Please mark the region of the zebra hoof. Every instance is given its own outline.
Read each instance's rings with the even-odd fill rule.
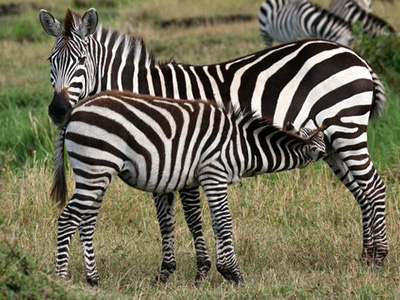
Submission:
[[[231,270],[218,270],[224,278],[233,283],[237,285],[243,282],[244,282],[244,280],[238,268],[237,269]]]
[[[100,285],[99,279],[97,278],[87,278],[87,282],[90,286],[95,287],[99,287]]]
[[[168,281],[170,274],[167,270],[162,270],[164,271],[161,271],[159,275],[157,275],[153,283],[154,284],[156,285],[161,283],[162,284],[166,283]]]

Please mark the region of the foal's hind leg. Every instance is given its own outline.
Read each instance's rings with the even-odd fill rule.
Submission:
[[[171,274],[176,270],[176,263],[174,251],[174,230],[175,218],[174,197],[174,193],[169,193],[167,194],[154,194],[154,198],[156,209],[157,216],[162,238],[162,261],[160,271],[156,278],[156,282],[166,282]]]
[[[56,274],[63,278],[68,278],[68,268],[69,248],[72,237],[78,227],[79,227],[84,256],[87,278],[89,284],[98,286],[99,278],[94,256],[94,252],[92,242],[98,212],[100,208],[102,196],[111,179],[111,175],[104,177],[104,173],[99,176],[87,173],[80,170],[74,170],[75,174],[79,173],[79,176],[75,176],[76,180],[75,189],[72,198],[61,214],[58,221],[58,236],[56,262]]]

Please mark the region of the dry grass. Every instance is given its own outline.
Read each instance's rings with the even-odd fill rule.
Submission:
[[[194,247],[184,221],[181,205],[177,202],[176,246],[178,269],[167,285],[155,286],[151,283],[158,269],[161,256],[160,237],[153,204],[150,195],[129,188],[119,180],[114,180],[107,193],[100,213],[95,239],[97,261],[103,284],[100,290],[88,290],[99,298],[129,298],[133,297],[178,299],[215,297],[224,298],[314,298],[365,299],[395,297],[400,291],[398,287],[400,258],[397,250],[400,245],[398,200],[400,196],[399,179],[389,172],[382,172],[388,187],[387,197],[388,207],[387,215],[389,240],[391,249],[385,269],[380,272],[375,272],[357,262],[361,251],[361,234],[360,211],[354,200],[324,165],[319,165],[313,168],[244,180],[242,184],[230,187],[229,202],[234,222],[234,232],[236,251],[246,282],[243,286],[235,288],[226,283],[213,267],[209,277],[199,289],[192,287],[195,272]],[[54,262],[57,210],[48,198],[50,171],[46,168],[35,166],[18,176],[6,170],[3,176],[0,214],[6,214],[7,224],[20,249],[37,259],[44,269],[52,270]],[[86,287],[80,246],[77,236],[73,242],[71,253],[72,286]],[[203,198],[203,215],[205,219],[205,232],[210,254],[214,257],[214,245],[208,209]]]

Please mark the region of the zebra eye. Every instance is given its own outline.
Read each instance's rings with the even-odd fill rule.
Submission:
[[[79,64],[84,64],[86,59],[86,56],[84,56],[79,59]]]

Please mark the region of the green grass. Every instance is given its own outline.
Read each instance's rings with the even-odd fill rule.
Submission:
[[[47,58],[54,41],[43,32],[38,21],[38,10],[27,7],[22,16],[0,17],[0,203],[0,298],[111,299],[208,299],[212,298],[227,299],[331,299],[396,299],[400,292],[398,283],[400,256],[397,250],[400,244],[399,223],[400,176],[398,172],[400,165],[400,99],[397,70],[388,75],[383,68],[379,74],[386,81],[388,106],[382,118],[370,123],[368,134],[370,151],[379,172],[387,184],[387,220],[390,251],[385,268],[380,272],[375,272],[357,262],[361,251],[361,216],[359,208],[350,194],[322,163],[300,171],[288,172],[244,180],[242,184],[230,188],[229,201],[234,223],[235,249],[246,283],[239,287],[232,286],[222,279],[213,266],[208,279],[197,289],[192,285],[196,270],[192,239],[184,221],[181,205],[177,202],[176,253],[178,269],[166,285],[152,285],[161,259],[161,240],[151,195],[131,189],[118,180],[113,181],[106,195],[99,219],[95,237],[95,245],[102,286],[98,289],[89,288],[86,284],[79,240],[76,236],[72,243],[70,268],[72,277],[67,283],[53,276],[56,239],[56,222],[59,212],[49,198],[51,179],[54,129],[46,113],[52,96]],[[263,47],[256,20],[252,22],[201,26],[188,29],[178,28],[159,29],[156,21],[183,17],[257,13],[260,0],[243,1],[179,0],[166,1],[152,0],[132,2],[121,0],[114,6],[96,6],[102,23],[122,31],[143,35],[147,44],[161,60],[173,57],[176,61],[190,63],[207,63],[225,60],[259,50]],[[388,19],[396,28],[400,28],[400,20],[396,17],[400,5],[374,2],[372,7],[377,14]],[[75,7],[75,1],[58,1],[38,0],[38,4],[62,18],[66,7]],[[214,258],[214,241],[208,208],[203,198],[204,228],[210,255]],[[73,185],[70,173],[68,178],[70,190]],[[329,1],[318,1],[326,8]],[[9,279],[14,282],[10,290]]]

